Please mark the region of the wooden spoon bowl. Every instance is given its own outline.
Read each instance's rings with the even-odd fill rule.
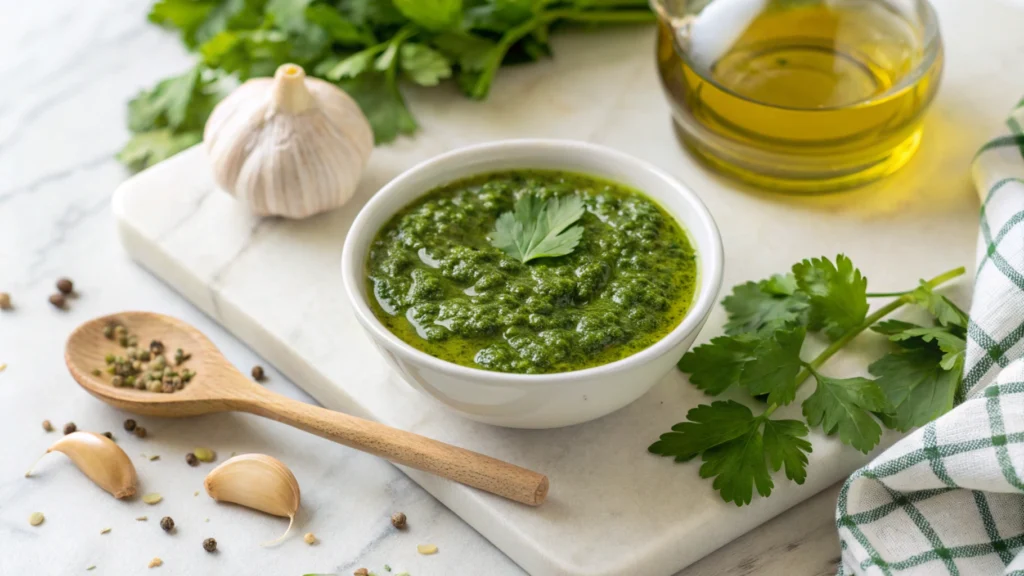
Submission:
[[[127,312],[94,319],[80,326],[69,336],[65,351],[65,361],[74,379],[92,395],[113,406],[138,414],[165,417],[185,417],[217,412],[239,410],[239,402],[261,388],[254,385],[239,385],[240,372],[231,365],[208,339],[193,327],[175,318],[154,313],[140,312]],[[181,390],[165,394],[125,387],[116,387],[111,384],[112,376],[106,373],[105,355],[125,356],[125,350],[115,341],[107,339],[103,333],[107,325],[123,325],[130,334],[139,335],[138,348],[149,349],[151,340],[163,343],[169,366],[173,366],[173,354],[179,348],[193,356],[182,365],[199,374]],[[103,373],[98,377],[91,372],[96,368]]]
[[[418,469],[533,506],[541,504],[547,496],[548,479],[543,475],[493,458],[375,422],[303,403],[268,391],[239,372],[201,332],[178,319],[150,312],[125,312],[90,320],[73,331],[66,344],[65,361],[74,379],[92,395],[113,406],[138,414],[165,417],[184,417],[226,411],[241,411],[264,416],[334,441],[387,459],[395,463]],[[126,350],[104,336],[104,329],[111,325],[123,325],[130,334],[137,336],[139,349],[148,349],[151,341],[160,341],[164,346],[169,365],[173,366],[174,353],[179,348],[192,356],[180,366],[194,371],[197,375],[179,391],[166,393],[113,386],[106,371],[106,354],[123,355]],[[92,373],[97,369],[102,372],[98,377]]]

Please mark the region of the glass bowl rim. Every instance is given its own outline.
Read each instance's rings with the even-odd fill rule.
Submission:
[[[730,95],[748,102],[769,108],[806,112],[824,112],[868,105],[880,100],[884,100],[914,84],[933,67],[942,50],[942,40],[936,12],[929,0],[912,0],[918,9],[922,11],[924,20],[923,25],[924,41],[923,58],[914,69],[897,83],[890,87],[884,92],[863,100],[848,104],[810,108],[786,106],[766,102],[741,94],[709,77],[705,69],[696,65],[678,47],[678,20],[688,17],[673,14],[666,5],[666,0],[649,0],[649,5],[660,23],[671,31],[672,48],[680,58],[690,64],[690,68],[705,82]],[[873,2],[879,2],[884,0],[865,0]],[[709,4],[716,0],[709,0]]]

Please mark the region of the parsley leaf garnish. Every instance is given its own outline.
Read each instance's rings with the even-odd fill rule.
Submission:
[[[686,353],[678,363],[680,369],[691,374],[690,382],[711,395],[718,395],[734,384],[745,387],[752,395],[767,395],[769,403],[788,404],[794,399],[796,387],[795,377],[803,365],[799,355],[806,332],[803,326],[760,335],[742,334],[730,337],[719,337]]]
[[[716,401],[709,405],[699,405],[687,412],[687,421],[673,426],[671,433],[663,434],[659,441],[650,446],[650,452],[666,456],[673,456],[677,462],[687,461],[708,449],[746,434],[752,426],[754,417],[749,408],[736,401]]]
[[[806,332],[805,328],[800,327],[789,330],[779,330],[761,340],[754,352],[752,360],[745,365],[740,383],[753,395],[767,395],[767,400],[770,404],[785,405],[793,401],[798,383],[796,377],[803,365],[799,355],[803,344]]]
[[[784,466],[786,477],[798,484],[802,484],[806,478],[806,466],[808,462],[807,454],[812,452],[812,446],[810,442],[803,439],[809,432],[807,426],[802,422],[795,420],[776,420],[764,419],[764,446],[773,470],[777,471]]]
[[[939,364],[944,370],[954,370],[958,364],[962,366],[966,350],[966,340],[961,336],[940,327],[918,327],[907,329],[890,337],[894,342],[903,343],[919,337],[923,343],[929,343],[934,342],[944,354]]]
[[[830,339],[836,340],[847,331],[856,327],[864,321],[869,307],[866,296],[867,279],[853,265],[849,258],[841,254],[837,256],[835,265],[826,258],[815,258],[796,264],[793,269],[798,285],[810,298],[812,326],[821,327]]]
[[[787,478],[801,484],[806,476],[808,427],[800,420],[771,420],[774,410],[794,401],[800,384],[813,375],[817,388],[801,403],[806,423],[865,453],[879,444],[883,425],[900,431],[919,426],[950,410],[961,392],[968,316],[946,297],[934,292],[935,287],[964,273],[964,268],[949,271],[905,292],[868,294],[866,279],[843,254],[833,262],[826,258],[807,259],[793,266],[792,273],[737,285],[722,303],[727,313],[726,334],[688,351],[677,364],[680,370],[690,375],[691,384],[714,396],[736,385],[769,405],[758,414],[736,401],[716,402],[689,410],[687,421],[677,424],[648,450],[683,461],[702,456],[701,477],[710,478],[723,499],[742,505],[751,502],[754,490],[766,497],[774,487],[771,474],[784,468]],[[869,366],[869,372],[877,378],[832,378],[818,371],[827,360],[868,328],[889,338],[896,349]],[[932,327],[883,318],[906,304],[920,305],[934,315],[937,325]],[[807,334],[821,332],[833,343],[810,361],[800,358]],[[867,297],[895,297],[869,315]]]
[[[925,307],[936,319],[942,326],[956,326],[966,329],[968,322],[968,315],[945,296],[936,294],[932,288],[926,285],[922,285],[907,295],[911,302]]]
[[[770,279],[735,286],[731,295],[725,298],[722,302],[729,319],[725,326],[725,333],[731,335],[766,330],[770,331],[793,324],[806,324],[809,305],[807,296],[803,292],[798,292],[795,277],[791,275],[777,275]]]
[[[870,328],[874,332],[888,336],[891,336],[899,334],[909,329],[919,328],[922,326],[915,324],[895,319],[891,319],[876,323]]]
[[[961,383],[963,363],[961,359],[954,363],[951,370],[944,369],[940,364],[944,355],[936,346],[908,349],[886,355],[869,366],[869,372],[877,378],[877,382],[886,395],[892,408],[891,412],[882,415],[882,420],[889,427],[903,432],[925,424],[953,408],[955,396]]]
[[[957,325],[926,327],[899,321],[888,321],[873,327],[875,331],[885,334],[903,349],[885,356],[871,365],[868,370],[877,377],[893,408],[883,419],[887,426],[903,431],[926,423],[952,408],[954,401],[962,383],[962,373],[965,360],[966,343],[964,328]]]
[[[864,378],[835,379],[814,373],[817,383],[815,391],[802,405],[804,414],[809,425],[816,426],[820,424],[826,434],[833,434],[838,430],[840,441],[866,453],[879,443],[882,431],[880,426],[871,413],[885,410],[887,406],[886,396],[879,384],[874,381]]]
[[[571,253],[579,243],[583,233],[583,226],[571,226],[582,217],[585,211],[582,199],[577,196],[552,197],[545,201],[532,194],[525,194],[517,200],[513,211],[502,213],[498,218],[492,233],[491,244],[524,263],[537,258],[562,256]]]
[[[794,420],[771,420],[764,416],[754,416],[750,409],[742,404],[729,400],[695,407],[687,413],[687,422],[678,424],[649,447],[649,451],[655,454],[674,457],[677,462],[687,461],[702,453],[701,478],[714,478],[713,485],[725,501],[743,505],[751,502],[754,487],[761,496],[769,496],[774,486],[769,470],[777,471],[784,467],[787,477],[801,484],[806,476],[807,453],[812,451],[810,443],[803,439],[808,433],[807,427],[801,422]]]
[[[744,334],[732,337],[725,336],[712,339],[710,343],[701,345],[686,353],[678,363],[678,368],[682,371],[690,374],[690,383],[711,395],[718,395],[734,384],[738,386],[746,363],[752,360],[759,341],[755,336]]]
[[[713,478],[712,487],[718,491],[725,502],[733,502],[738,506],[750,503],[752,498],[752,488],[756,487],[758,495],[769,496],[774,486],[767,464],[763,437],[759,428],[759,422],[755,420],[749,429],[744,435],[709,449],[703,453],[703,463],[699,470],[701,478]]]
[[[932,343],[944,353],[939,365],[946,370],[954,370],[958,364],[963,365],[966,349],[965,329],[954,325],[947,327],[936,326],[932,327],[926,327],[897,320],[890,320],[879,323],[872,327],[873,331],[889,336],[891,340],[903,348],[909,349],[927,347]]]

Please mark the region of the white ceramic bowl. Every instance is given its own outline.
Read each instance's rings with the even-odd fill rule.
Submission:
[[[344,285],[358,318],[386,358],[412,386],[462,416],[485,423],[518,428],[552,428],[589,421],[622,408],[644,394],[668,372],[691,345],[715,303],[722,279],[723,253],[719,231],[707,208],[690,189],[655,167],[623,153],[585,142],[534,139],[502,141],[467,147],[440,155],[408,170],[383,187],[359,213],[346,238],[341,261]],[[398,211],[431,189],[472,175],[510,169],[554,169],[588,174],[619,182],[646,193],[684,226],[697,250],[700,282],[692,305],[680,325],[654,345],[631,356],[609,364],[574,372],[534,375],[501,373],[457,365],[431,356],[402,341],[377,320],[369,306],[365,275],[369,247],[378,230]]]

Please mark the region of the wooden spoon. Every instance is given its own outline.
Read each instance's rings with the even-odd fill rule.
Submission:
[[[139,414],[167,417],[183,417],[223,411],[242,411],[269,418],[365,452],[532,506],[540,505],[546,498],[549,484],[546,476],[490,457],[382,424],[300,402],[268,391],[239,372],[201,332],[176,318],[148,312],[125,312],[92,320],[80,326],[68,338],[65,353],[66,363],[75,380],[90,393],[108,404]],[[104,327],[118,323],[138,337],[140,348],[146,348],[152,339],[164,343],[169,364],[173,365],[174,352],[180,348],[192,356],[183,366],[198,374],[182,389],[169,394],[112,386],[109,375],[93,376],[93,370],[105,368],[106,354],[124,355],[124,348],[103,336]]]

